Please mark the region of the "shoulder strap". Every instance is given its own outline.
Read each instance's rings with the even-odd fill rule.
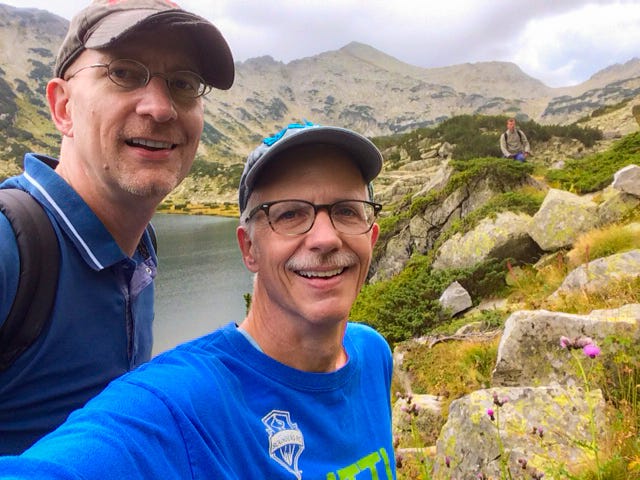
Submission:
[[[516,131],[520,140],[521,144],[523,142],[522,135],[522,133],[520,129],[518,128],[516,128]],[[504,140],[506,144],[507,138],[507,132],[506,130],[503,134]]]
[[[60,257],[57,237],[49,219],[41,205],[29,194],[17,189],[0,189],[0,210],[8,219],[12,225],[15,234],[20,256],[20,275],[16,295],[8,316],[0,328],[0,371],[4,371],[11,366],[17,357],[33,344],[48,323],[55,299],[57,289]]]
[[[158,252],[157,237],[155,229],[152,224],[148,224],[146,228],[146,229],[148,233],[155,252],[157,257]]]

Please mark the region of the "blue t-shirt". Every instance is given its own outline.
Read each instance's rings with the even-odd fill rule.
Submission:
[[[332,373],[307,373],[286,366],[257,351],[232,323],[209,335],[179,346],[115,381],[82,409],[73,413],[64,425],[19,457],[0,458],[0,478],[25,479],[37,471],[37,478],[85,480],[111,478],[159,479],[380,480],[395,479],[395,461],[392,444],[390,387],[392,371],[391,352],[385,340],[370,327],[349,323],[343,341],[349,360],[344,367]]]
[[[5,371],[0,373],[0,454],[19,453],[62,423],[70,412],[82,406],[104,388],[111,380],[150,359],[152,345],[153,285],[157,261],[150,239],[146,233],[140,248],[132,259],[124,254],[99,219],[80,197],[54,170],[57,162],[52,158],[26,154],[24,174],[5,180],[0,188],[16,188],[27,191],[44,206],[57,235],[60,251],[60,269],[57,293],[50,320],[39,339]],[[5,321],[18,285],[19,259],[14,233],[6,218],[0,213],[0,325]]]

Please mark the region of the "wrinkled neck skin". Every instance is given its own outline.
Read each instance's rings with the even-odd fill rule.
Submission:
[[[346,318],[334,322],[317,324],[309,322],[302,318],[287,312],[280,311],[276,306],[271,304],[262,288],[256,283],[253,294],[251,310],[239,328],[246,330],[258,344],[265,354],[285,365],[302,371],[323,373],[336,371],[347,363],[347,356],[342,345],[347,322]]]

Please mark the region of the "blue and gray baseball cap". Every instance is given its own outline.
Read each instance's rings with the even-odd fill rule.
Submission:
[[[355,161],[361,172],[364,180],[369,184],[369,193],[372,197],[372,192],[370,182],[378,175],[382,168],[383,157],[377,147],[367,138],[353,131],[344,128],[331,126],[324,126],[305,121],[301,123],[292,123],[275,135],[265,138],[258,147],[249,154],[240,180],[239,193],[239,201],[240,213],[245,210],[249,198],[263,170],[271,161],[290,148],[310,144],[322,144],[335,146],[345,151]]]

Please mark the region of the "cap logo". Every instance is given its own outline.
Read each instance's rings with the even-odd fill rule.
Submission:
[[[286,132],[290,129],[300,129],[312,126],[316,126],[318,125],[306,120],[303,120],[303,123],[291,123],[280,131],[272,136],[264,138],[263,141],[264,144],[270,147],[284,136]]]

